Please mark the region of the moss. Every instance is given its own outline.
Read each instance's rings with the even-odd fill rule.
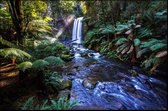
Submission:
[[[137,76],[138,74],[139,73],[135,70],[130,70],[130,72],[133,76]]]
[[[61,59],[66,60],[64,61],[68,61],[72,60],[73,57],[70,55],[61,55]]]

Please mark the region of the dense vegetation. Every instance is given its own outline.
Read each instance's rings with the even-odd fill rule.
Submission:
[[[38,110],[53,109],[70,109],[78,103],[76,102],[70,102],[68,97],[66,98],[58,97],[60,91],[66,89],[70,89],[70,86],[62,87],[65,82],[70,82],[63,79],[60,70],[67,62],[72,60],[73,56],[70,51],[70,47],[63,45],[59,40],[71,39],[73,19],[76,17],[84,16],[84,35],[85,37],[83,43],[87,48],[95,50],[108,57],[118,59],[141,67],[148,70],[150,74],[154,74],[156,70],[161,70],[166,71],[167,59],[167,0],[154,1],[150,0],[145,1],[139,0],[134,1],[128,0],[119,0],[99,1],[93,0],[89,1],[75,1],[53,0],[1,0],[0,3],[0,81],[4,79],[4,75],[10,73],[7,77],[16,76],[17,72],[19,71],[19,87],[28,87],[33,84],[33,92],[38,89],[38,93],[45,95],[43,101],[37,100],[37,97],[29,93],[32,91],[25,91],[30,94],[23,100],[15,102],[22,105],[11,106],[12,108],[21,109],[34,109]],[[5,88],[7,86],[0,86],[4,88],[0,91],[0,103],[4,103],[0,107],[1,110],[6,108],[5,104],[12,104],[9,100],[7,91]],[[22,95],[26,95],[24,91],[20,91]],[[13,84],[13,87],[16,87],[18,84]],[[20,88],[22,90],[26,90],[21,88]],[[35,100],[32,96],[36,98]],[[6,96],[2,96],[6,94]]]
[[[162,68],[167,64],[167,50],[167,8],[166,1],[161,1],[105,1],[99,1],[95,2],[95,1],[86,2],[86,6],[90,12],[85,16],[85,21],[88,27],[88,31],[86,35],[85,44],[89,48],[91,48],[101,52],[101,53],[113,58],[116,58],[139,65],[153,72],[159,67]]]

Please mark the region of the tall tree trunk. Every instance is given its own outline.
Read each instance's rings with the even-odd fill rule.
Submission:
[[[8,3],[9,9],[12,19],[13,23],[15,27],[17,37],[17,41],[22,45],[24,45],[23,41],[24,39],[23,35],[22,34],[23,25],[22,24],[23,19],[22,15],[23,17],[22,12],[22,0],[9,0]]]

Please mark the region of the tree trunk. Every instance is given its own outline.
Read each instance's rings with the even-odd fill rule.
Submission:
[[[24,39],[22,33],[23,26],[22,23],[23,19],[22,15],[23,17],[22,12],[22,0],[10,0],[8,1],[9,11],[10,12],[12,19],[13,23],[15,27],[17,37],[17,41],[22,45],[23,45],[23,41]]]

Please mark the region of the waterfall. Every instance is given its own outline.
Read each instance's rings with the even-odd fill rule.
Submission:
[[[73,43],[80,44],[81,44],[82,38],[82,21],[83,17],[80,17],[76,19],[75,18],[73,26],[72,39]]]

